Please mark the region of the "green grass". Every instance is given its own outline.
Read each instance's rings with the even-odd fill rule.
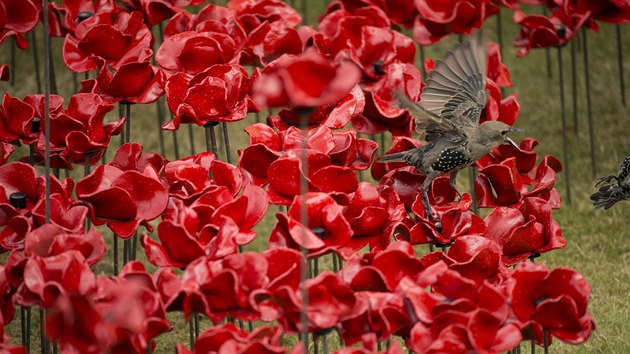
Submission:
[[[630,330],[630,307],[628,295],[630,291],[630,247],[628,226],[630,221],[630,204],[623,201],[607,212],[595,213],[587,198],[592,192],[596,177],[616,172],[620,161],[630,153],[630,116],[620,101],[614,26],[602,25],[600,33],[589,33],[590,69],[597,172],[595,176],[591,173],[589,139],[582,59],[583,48],[578,48],[577,55],[578,133],[574,133],[571,93],[570,47],[563,48],[565,86],[568,127],[568,143],[573,201],[554,213],[567,241],[567,247],[544,255],[539,260],[551,267],[565,266],[577,269],[588,279],[593,290],[589,308],[597,321],[597,327],[587,344],[576,347],[555,342],[551,348],[552,353],[630,353],[630,341],[626,335]],[[527,58],[515,58],[515,50],[508,44],[515,36],[517,29],[504,12],[503,21],[505,32],[504,60],[510,69],[515,87],[506,91],[517,93],[522,110],[516,126],[527,129],[526,135],[540,140],[539,155],[552,154],[562,159],[562,129],[560,114],[557,59],[557,52],[552,49],[553,79],[547,79],[545,50],[533,50]],[[159,151],[157,124],[154,105],[149,107],[133,106],[132,139],[145,145],[145,151]],[[16,87],[0,81],[0,93],[8,92],[19,97],[35,92],[34,71],[30,52],[19,51],[17,55],[18,65]],[[158,352],[171,352],[176,342],[188,343],[188,332],[180,314],[170,314],[177,330],[158,339]],[[55,39],[53,44],[58,85],[61,93],[67,97],[72,92],[72,77],[63,66],[60,57],[61,40]],[[255,121],[252,114],[246,121],[229,124],[234,157],[237,149],[247,146],[247,137],[242,128]],[[275,220],[274,215],[278,207],[270,206],[268,216],[257,229],[260,237],[248,249],[252,250],[264,248],[266,234]],[[191,141],[185,126],[177,135],[181,157],[191,154]],[[440,57],[455,41],[451,39],[427,49],[427,56]],[[193,138],[196,153],[205,148],[204,129],[194,127]],[[165,131],[164,136],[167,143],[166,158],[175,159],[172,134]],[[111,272],[111,254],[107,253],[103,263],[94,271],[104,274]],[[309,15],[312,24],[323,8],[323,2],[311,4]],[[0,45],[0,63],[10,63],[8,42]],[[494,39],[495,18],[488,21],[484,34],[487,39]],[[567,176],[560,174],[557,180],[557,188],[564,197]],[[20,339],[16,321],[7,330],[15,343]],[[630,48],[630,37],[628,31],[624,28],[624,48]],[[466,174],[462,174],[460,186],[469,186]],[[82,174],[79,166],[71,175],[77,178]],[[630,64],[626,60],[625,73],[630,72]],[[114,150],[108,152],[108,159],[112,158]],[[219,157],[225,156],[222,145]],[[117,147],[117,137],[111,145]],[[630,77],[626,74],[626,80],[630,85]],[[41,44],[41,27],[38,36]],[[115,117],[117,109],[110,116]]]

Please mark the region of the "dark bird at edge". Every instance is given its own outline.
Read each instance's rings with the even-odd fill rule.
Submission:
[[[461,195],[455,185],[458,171],[473,164],[497,146],[505,142],[519,148],[506,134],[520,130],[498,121],[487,121],[479,124],[480,116],[488,100],[488,93],[486,89],[486,51],[476,36],[472,41],[463,45],[459,44],[447,54],[445,58],[437,63],[435,68],[429,75],[418,103],[413,102],[401,92],[394,94],[400,102],[414,117],[416,130],[427,144],[408,151],[381,156],[378,162],[404,162],[415,167],[426,176],[422,186],[422,201],[428,217],[434,220],[428,196],[428,191],[433,180],[443,174],[450,174],[450,185]]]
[[[619,201],[626,200],[630,200],[630,156],[627,156],[621,164],[617,175],[611,175],[600,178],[595,187],[599,189],[589,197],[593,203],[595,210],[607,210]]]

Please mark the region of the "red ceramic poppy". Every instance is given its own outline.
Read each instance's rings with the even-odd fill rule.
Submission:
[[[325,105],[317,107],[306,115],[301,109],[285,109],[279,112],[278,116],[269,116],[268,121],[273,127],[279,130],[285,130],[292,126],[301,126],[306,123],[310,129],[319,125],[323,125],[332,129],[336,129],[343,128],[352,118],[361,114],[365,106],[365,96],[359,86],[355,86],[346,97],[335,104]]]
[[[539,15],[527,15],[519,10],[514,13],[514,22],[520,25],[520,32],[514,43],[519,49],[516,56],[526,56],[531,48],[557,47],[566,43],[575,37],[583,25],[589,25],[588,23],[590,14],[579,14],[571,9],[564,6],[559,6],[549,18]],[[564,35],[560,39],[557,29],[560,27],[564,28]]]
[[[352,236],[353,230],[343,214],[343,207],[335,202],[333,198],[325,193],[307,193],[305,197],[306,205],[303,205],[302,197],[296,196],[289,208],[289,214],[277,213],[278,220],[271,233],[269,241],[269,247],[288,247],[296,249],[302,247],[307,249],[311,257],[317,256],[333,251],[339,253],[343,258],[347,258],[353,251],[344,247]],[[302,206],[307,209],[307,225],[302,224],[300,210]]]
[[[3,97],[2,105],[0,107],[0,141],[7,143],[13,143],[21,140],[27,144],[31,143],[37,139],[37,133],[32,132],[33,119],[35,115],[35,111],[33,107],[24,101],[5,93]]]
[[[508,290],[512,300],[512,308],[519,321],[523,322],[526,339],[531,339],[541,345],[544,341],[544,331],[547,331],[548,343],[551,344],[551,337],[556,337],[561,340],[573,344],[580,344],[586,341],[596,326],[591,314],[586,311],[590,294],[590,286],[582,275],[571,269],[565,268],[557,268],[550,271],[545,265],[528,262],[524,262],[517,267],[509,281]]]
[[[236,17],[249,16],[256,18],[261,22],[265,21],[276,22],[282,22],[288,27],[294,27],[300,23],[302,19],[298,11],[282,1],[276,0],[230,0],[226,6],[234,12]]]
[[[526,259],[534,252],[541,253],[564,247],[566,244],[558,223],[553,219],[551,206],[545,200],[534,197],[525,199],[520,207],[516,208],[500,207],[496,208],[486,217],[485,221],[487,226],[486,237],[498,243],[502,248],[502,260],[507,265],[512,265]]]
[[[53,305],[61,294],[72,295],[87,295],[96,292],[96,277],[91,271],[88,264],[82,254],[78,251],[73,250],[61,253],[57,255],[44,258],[36,256],[30,257],[25,264],[24,273],[24,284],[29,291],[36,295],[38,303],[45,307],[49,307]]]
[[[51,166],[55,167],[72,169],[71,163],[84,164],[88,160],[89,164],[94,164],[100,160],[106,149],[112,136],[120,134],[125,118],[104,124],[105,115],[114,109],[113,105],[106,102],[97,94],[89,93],[79,93],[71,96],[68,108],[62,109],[56,114],[50,117],[51,132],[50,136]],[[45,135],[40,134],[35,150],[37,164],[42,164],[45,151]]]
[[[356,302],[354,307],[351,312],[340,321],[338,329],[341,338],[349,350],[356,342],[362,342],[365,347],[376,349],[378,340],[383,340],[393,335],[404,336],[408,335],[408,331],[410,323],[410,319],[407,314],[407,310],[402,298],[396,294],[381,292],[361,291],[355,293]],[[374,351],[365,351],[368,353],[374,353]],[[390,350],[395,349],[390,346]]]
[[[168,107],[176,115],[173,120],[164,124],[163,129],[175,130],[179,128],[180,123],[193,123],[201,126],[214,122],[228,122],[241,120],[245,118],[248,112],[257,110],[248,95],[253,77],[249,78],[244,68],[238,65],[214,65],[193,76],[182,72],[177,73],[169,78],[165,88]]]
[[[259,78],[253,83],[252,96],[261,107],[314,107],[329,104],[334,104],[343,99],[358,82],[360,78],[360,71],[355,65],[348,61],[343,61],[337,64],[330,62],[317,51],[312,48],[299,56],[284,55],[277,59],[266,67]]]
[[[422,271],[426,268],[422,260],[417,258],[413,249],[410,244],[404,241],[398,241],[390,244],[386,250],[380,251],[374,251],[366,254],[361,257],[355,256],[346,263],[340,273],[343,280],[355,291],[395,292],[401,280],[407,277],[414,278]]]
[[[498,7],[494,4],[484,0],[451,0],[447,1],[429,0],[417,0],[416,5],[419,14],[414,25],[414,39],[422,45],[429,45],[441,40],[445,36],[451,33],[465,34],[469,34],[475,29],[480,29],[486,18],[498,12]]]
[[[198,32],[209,31],[232,33],[236,43],[240,43],[244,40],[244,33],[239,33],[240,28],[231,24],[235,20],[233,11],[223,6],[210,3],[205,6],[197,13],[193,14],[185,10],[178,11],[168,22],[164,28],[164,36],[167,38],[179,33],[190,31],[196,31]],[[243,39],[236,39],[235,37]]]
[[[23,249],[25,235],[32,229],[44,224],[43,213],[45,199],[44,176],[38,177],[34,168],[30,165],[19,162],[15,162],[0,166],[0,225],[4,226],[0,234],[0,246],[4,249]],[[82,232],[85,215],[84,207],[73,205],[75,201],[68,197],[72,192],[74,185],[72,180],[68,179],[62,183],[53,176],[50,180],[51,184],[51,207],[50,222],[69,232]],[[22,193],[24,198],[22,205],[16,205],[10,201],[14,193]]]
[[[108,226],[119,236],[126,239],[132,236],[142,222],[151,231],[149,222],[162,214],[166,207],[168,200],[168,193],[166,187],[162,185],[156,171],[148,165],[142,173],[134,170],[123,171],[116,167],[108,165],[99,165],[91,174],[83,178],[77,184],[76,192],[78,199],[86,203],[90,209],[90,216],[95,223],[100,224],[107,222]]]
[[[185,7],[191,5],[198,5],[204,2],[200,0],[121,0],[126,6],[129,11],[138,11],[142,12],[145,18],[145,22],[150,26],[154,26],[171,17]]]
[[[39,20],[41,5],[32,0],[4,0],[0,2],[0,16],[3,20],[0,23],[0,43],[4,42],[11,34],[16,36],[17,46],[22,49],[28,48],[28,43],[22,35],[34,29]]]
[[[455,270],[464,277],[472,280],[479,284],[488,281],[493,284],[501,284],[508,276],[506,267],[502,262],[502,252],[501,248],[497,243],[482,236],[472,235],[468,235],[457,238],[449,249],[447,255],[441,254],[441,259],[448,265],[449,269]],[[429,263],[429,258],[425,261]]]
[[[64,62],[69,69],[76,72],[84,72],[93,70],[98,67],[98,59],[103,60],[114,69],[118,69],[124,64],[131,62],[141,62],[148,61],[152,54],[151,46],[152,42],[152,35],[148,28],[143,24],[143,14],[136,11],[131,13],[114,11],[108,12],[103,11],[95,14],[77,25],[74,33],[66,36],[63,48],[63,56]]]
[[[407,216],[404,207],[397,194],[391,189],[384,189],[379,193],[376,187],[367,182],[360,182],[356,191],[348,196],[348,202],[347,207],[344,213],[345,217],[349,221],[353,231],[353,236],[348,246],[356,251],[369,244],[371,249],[385,249],[391,240],[394,230],[402,220]]]
[[[539,143],[533,139],[524,139],[520,145],[520,150],[508,145],[501,146],[494,149],[485,157],[478,162],[481,172],[475,183],[475,189],[478,200],[478,205],[484,207],[495,207],[501,205],[507,206],[511,205],[518,206],[524,198],[535,196],[546,200],[555,210],[561,206],[560,196],[554,187],[556,174],[562,170],[560,162],[554,157],[550,155],[545,156],[536,168],[537,155],[532,149]]]
[[[623,1],[608,0],[604,1],[582,0],[578,0],[576,1],[569,1],[571,7],[573,7],[574,11],[581,14],[590,14],[591,17],[596,20],[608,23],[625,24],[630,22],[630,4]]]
[[[165,76],[163,72],[148,62],[131,62],[121,65],[119,69],[112,72],[109,67],[99,60],[99,73],[96,79],[83,80],[82,85],[81,92],[89,92],[99,94],[105,101],[113,103],[123,100],[127,102],[145,104],[154,102],[161,97],[164,92]]]
[[[66,251],[75,250],[81,252],[88,265],[92,266],[100,261],[105,253],[106,249],[102,235],[96,228],[92,228],[87,234],[69,234],[61,228],[53,224],[46,224],[27,234],[25,238],[25,254],[29,256],[34,255],[41,257],[48,257],[58,255]]]
[[[407,63],[393,63],[384,68],[384,73],[378,77],[376,81],[366,83],[363,87],[366,95],[366,106],[362,115],[354,118],[352,121],[353,125],[360,132],[370,134],[377,133],[390,130],[394,135],[401,135],[411,137],[413,129],[413,120],[410,115],[405,109],[401,108],[393,96],[395,92],[402,91],[409,97],[415,100],[419,98],[422,81],[422,77],[419,71],[413,64]]]
[[[237,49],[234,39],[229,35],[225,33],[215,32],[202,32],[188,31],[176,34],[166,39],[160,46],[156,54],[156,61],[161,68],[167,71],[179,72],[192,75],[200,73],[216,64],[238,64]]]
[[[277,327],[262,326],[258,327],[252,332],[248,333],[231,324],[223,324],[209,329],[200,334],[195,343],[194,353],[208,353],[212,352],[221,353],[256,354],[256,353],[267,354],[278,354],[285,353],[285,347],[281,345],[281,339],[282,331]],[[181,345],[178,344],[178,353],[193,353]]]
[[[54,2],[49,3],[49,23],[51,36],[58,37],[62,37],[69,33],[73,33],[79,23],[99,12],[117,12],[122,9],[116,7],[113,0],[100,0],[96,1],[84,0],[66,0],[61,5]]]

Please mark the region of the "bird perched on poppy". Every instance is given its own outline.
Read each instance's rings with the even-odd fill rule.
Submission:
[[[456,177],[459,170],[471,165],[484,156],[493,148],[506,142],[519,148],[506,134],[520,130],[498,121],[487,121],[479,124],[480,115],[488,100],[488,93],[486,89],[486,50],[480,43],[479,38],[475,38],[469,43],[456,45],[436,66],[430,73],[420,97],[420,103],[414,103],[401,92],[395,95],[400,102],[414,117],[416,130],[427,144],[411,150],[380,157],[379,162],[404,162],[415,167],[426,176],[422,186],[422,200],[427,216],[434,220],[428,197],[428,191],[434,179],[443,174],[449,174],[451,186],[461,195],[456,188]]]
[[[591,195],[590,198],[593,203],[595,210],[608,209],[621,200],[630,200],[630,156],[627,156],[621,164],[617,175],[611,175],[600,178],[596,185],[598,191]]]

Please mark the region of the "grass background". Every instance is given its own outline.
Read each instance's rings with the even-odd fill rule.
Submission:
[[[564,266],[574,268],[583,274],[591,284],[592,292],[589,308],[596,320],[597,327],[589,341],[577,347],[555,342],[549,350],[554,353],[630,353],[630,324],[627,320],[630,308],[630,275],[629,271],[630,251],[629,235],[630,205],[625,201],[606,212],[594,212],[587,197],[594,191],[595,177],[616,173],[619,164],[630,152],[630,117],[626,108],[621,105],[617,59],[617,45],[614,26],[602,24],[599,33],[588,33],[592,104],[597,172],[593,176],[591,166],[583,58],[584,48],[579,39],[576,49],[577,134],[573,122],[570,46],[563,48],[563,59],[568,131],[568,161],[571,174],[572,204],[565,203],[554,215],[561,227],[567,242],[566,248],[545,254],[539,260],[551,267]],[[556,49],[551,49],[552,77],[548,79],[545,49],[535,49],[526,58],[516,58],[512,42],[519,28],[511,22],[511,12],[503,10],[502,16],[504,45],[504,61],[510,70],[515,87],[506,90],[506,94],[517,93],[522,112],[516,125],[528,131],[521,137],[530,136],[539,140],[538,155],[552,154],[562,159],[562,128],[560,113],[558,62]],[[143,144],[145,151],[160,151],[156,105],[146,107],[134,106],[131,140]],[[37,92],[32,50],[16,52],[17,69],[11,68],[16,80],[14,88],[5,82],[0,82],[0,93],[6,92],[19,97]],[[180,158],[205,149],[205,136],[202,128],[192,127],[192,136],[186,126],[176,133],[162,132],[166,143],[165,156],[170,159],[178,158],[174,148],[174,137],[176,137]],[[65,68],[61,59],[62,39],[53,39],[52,48],[59,92],[67,98],[73,91],[73,77]],[[188,330],[179,313],[168,315],[176,326],[176,330],[159,338],[157,352],[171,352],[176,342],[188,343]],[[233,160],[237,150],[247,145],[247,136],[242,129],[256,120],[252,113],[245,121],[229,124]],[[270,206],[268,216],[257,229],[260,237],[247,249],[254,250],[264,248],[266,235],[273,224],[276,207]],[[452,45],[457,38],[450,38],[426,49],[426,57],[440,58]],[[312,1],[306,5],[308,24],[314,24],[325,7],[325,2]],[[100,274],[111,274],[111,236],[103,230],[108,242],[109,252],[94,271]],[[484,25],[485,39],[496,41],[496,17],[492,17]],[[10,63],[10,41],[0,44],[0,63]],[[630,29],[622,26],[624,55],[630,58]],[[16,319],[7,330],[14,343],[19,342],[19,330]],[[557,180],[557,187],[564,198],[567,179],[562,173]],[[118,138],[114,137],[106,158],[110,160],[118,145]],[[42,29],[39,25],[37,32],[40,60],[42,64]],[[626,82],[630,85],[630,66],[625,59],[624,64]],[[458,185],[465,187],[469,185],[468,175],[462,173]],[[77,179],[82,175],[82,166],[69,174]],[[12,158],[23,157],[26,151],[22,146]],[[33,349],[38,349],[38,335],[32,337]],[[223,144],[219,144],[219,158],[225,157]],[[297,3],[298,10],[305,13],[302,3]],[[426,247],[418,247],[418,253],[426,252]],[[109,117],[115,119],[117,108]],[[35,315],[33,327],[37,329],[37,320]],[[202,327],[209,323],[202,320]],[[391,142],[387,135],[387,146]],[[145,256],[139,251],[140,259]],[[537,8],[527,10],[537,12]]]

